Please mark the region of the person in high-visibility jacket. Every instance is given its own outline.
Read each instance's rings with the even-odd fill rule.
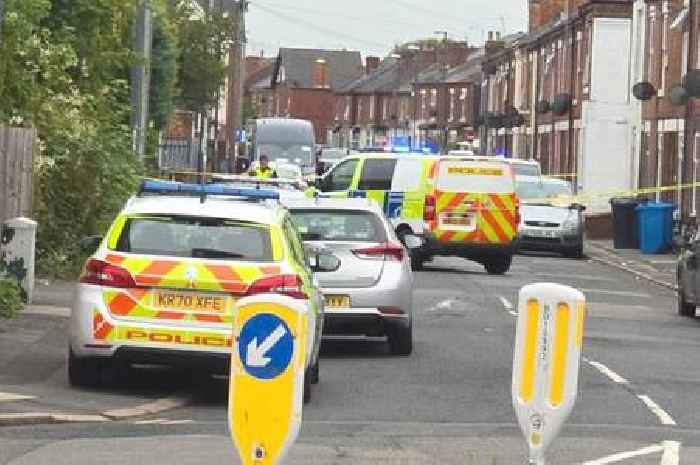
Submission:
[[[262,154],[259,159],[259,163],[258,167],[250,171],[250,176],[262,178],[277,178],[278,176],[274,169],[269,166],[269,160],[266,154]]]

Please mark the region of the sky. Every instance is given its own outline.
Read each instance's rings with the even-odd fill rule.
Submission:
[[[498,31],[508,33],[526,30],[527,0],[251,0],[247,17],[248,43],[247,48],[248,54],[259,54],[262,50],[266,56],[275,56],[279,47],[293,47],[359,50],[365,55],[387,56],[394,44],[429,37],[440,37],[435,31],[446,31],[453,40],[467,40],[471,43],[482,44],[488,31]]]

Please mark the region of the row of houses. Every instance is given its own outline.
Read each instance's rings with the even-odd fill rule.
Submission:
[[[411,145],[432,144],[444,150],[464,141],[475,141],[481,153],[540,160],[545,172],[570,178],[591,209],[605,211],[611,194],[631,194],[641,189],[650,189],[649,196],[677,203],[684,218],[696,217],[698,164],[700,157],[700,48],[698,44],[698,12],[693,0],[528,0],[528,31],[503,37],[493,32],[482,48],[458,41],[421,41],[397,47],[386,58],[366,57],[363,63],[359,52],[291,49],[281,49],[276,59],[245,88],[258,117],[281,116],[308,118],[315,123],[318,143],[350,148],[379,147],[402,141]]]

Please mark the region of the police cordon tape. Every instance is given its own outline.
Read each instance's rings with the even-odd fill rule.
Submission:
[[[542,202],[551,203],[555,205],[562,204],[560,205],[580,204],[585,205],[587,201],[591,201],[597,199],[610,199],[619,197],[632,198],[652,194],[668,192],[676,192],[693,188],[694,187],[700,187],[700,182],[694,183],[680,184],[669,186],[663,186],[631,190],[608,191],[604,193],[585,193],[572,196],[564,195],[558,195],[542,198],[534,198],[526,199],[526,203],[537,203]]]

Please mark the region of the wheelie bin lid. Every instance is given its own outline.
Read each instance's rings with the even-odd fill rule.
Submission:
[[[636,207],[636,210],[672,210],[676,207],[674,204],[662,202],[650,202],[644,203]]]
[[[611,205],[616,206],[614,205],[625,206],[636,206],[642,203],[642,201],[636,198],[630,197],[614,197],[610,199]]]

